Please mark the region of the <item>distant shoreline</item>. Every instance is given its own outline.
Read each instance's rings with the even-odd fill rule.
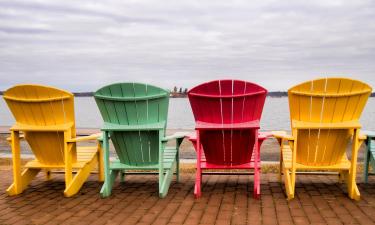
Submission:
[[[272,92],[268,92],[267,97],[286,97],[288,96],[288,92],[280,91],[270,91]],[[74,96],[77,97],[92,97],[94,94],[94,92],[73,92]],[[173,98],[187,98],[187,95],[185,94],[181,94],[175,95],[171,94],[170,97]],[[375,92],[374,92],[369,96],[371,97],[375,97]],[[3,91],[0,91],[0,95],[3,95]]]

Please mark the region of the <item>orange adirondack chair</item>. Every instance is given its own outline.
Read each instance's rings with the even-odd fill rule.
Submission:
[[[285,186],[288,199],[294,198],[295,188],[295,180],[297,170],[329,170],[338,171],[342,180],[347,183],[349,197],[357,200],[361,197],[355,181],[357,164],[357,158],[359,147],[366,137],[360,134],[361,125],[359,119],[372,89],[369,85],[359,81],[342,78],[324,78],[305,82],[289,89],[288,93],[292,134],[288,135],[284,132],[274,132],[274,135],[278,140],[280,144],[280,173],[283,172],[285,179]],[[350,161],[346,154],[346,147],[352,139],[352,154]]]
[[[77,147],[76,144],[81,141],[96,140],[100,135],[94,135],[83,137],[76,137],[75,121],[74,116],[74,98],[72,93],[54,88],[37,85],[17,85],[5,91],[4,98],[14,117],[17,122],[10,128],[11,136],[9,140],[12,148],[13,164],[13,172],[14,182],[7,190],[8,195],[16,195],[22,193],[34,177],[42,170],[47,171],[47,179],[50,179],[50,171],[54,169],[63,169],[65,172],[65,181],[66,187],[64,193],[67,197],[71,196],[77,193],[93,169],[98,165],[99,169],[99,180],[104,180],[103,169],[103,162],[101,154],[101,146],[99,143],[95,146],[83,147]],[[25,166],[25,170],[21,173],[20,151],[20,140],[23,139],[27,141],[36,159],[28,162]],[[75,170],[77,172],[75,176],[72,175]]]

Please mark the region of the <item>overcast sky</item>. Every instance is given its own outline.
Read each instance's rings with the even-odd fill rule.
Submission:
[[[17,83],[41,83],[59,87],[72,91],[92,91],[108,83],[124,81],[145,82],[167,88],[175,86],[191,87],[205,81],[222,78],[232,78],[248,80],[262,85],[271,91],[286,90],[292,85],[313,78],[329,76],[344,76],[362,80],[375,87],[375,0],[357,0],[271,1],[267,0],[251,1],[230,1],[174,0],[168,1],[120,0],[116,1],[40,0],[19,1],[15,0],[0,0],[0,90],[4,90]]]

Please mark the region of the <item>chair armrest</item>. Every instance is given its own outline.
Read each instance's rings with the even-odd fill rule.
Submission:
[[[289,145],[292,148],[295,138],[291,135],[289,135],[284,131],[272,131],[272,135],[276,138],[280,146],[282,147],[284,142],[287,141]]]
[[[84,141],[93,140],[98,140],[102,138],[102,133],[95,133],[97,134],[93,134],[88,136],[78,137],[68,140],[67,142],[71,143]]]
[[[171,140],[178,139],[182,139],[189,136],[187,135],[190,133],[186,132],[177,132],[172,135],[166,136],[162,139],[162,142],[167,142]]]
[[[272,136],[273,136],[272,132],[259,132],[258,137],[258,139],[264,140]]]
[[[25,138],[24,134],[20,134],[19,137],[20,140],[25,139]],[[11,137],[7,137],[6,139],[8,143],[11,143]]]
[[[368,138],[375,138],[375,131],[370,131],[362,130],[360,136],[366,136]]]
[[[190,141],[195,142],[197,138],[196,133],[197,132],[192,132],[188,134],[187,137]]]
[[[291,135],[289,135],[284,131],[273,131],[271,132],[274,137],[278,139],[282,139],[290,141],[293,141],[294,139],[295,138]]]
[[[372,138],[371,137],[366,135],[367,134],[360,133],[358,137],[359,139],[359,140],[363,141],[367,139],[368,137]]]

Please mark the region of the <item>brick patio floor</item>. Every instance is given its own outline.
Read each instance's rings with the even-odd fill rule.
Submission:
[[[10,197],[6,195],[4,191],[11,182],[11,169],[0,170],[0,224],[294,224],[375,224],[375,176],[371,177],[368,185],[359,184],[362,200],[357,202],[349,199],[346,194],[345,186],[337,183],[337,177],[333,175],[297,175],[297,185],[296,198],[288,202],[285,198],[282,185],[278,183],[276,174],[262,174],[262,195],[261,200],[252,200],[252,176],[244,175],[212,175],[203,177],[203,194],[201,199],[195,200],[193,194],[194,174],[182,174],[181,181],[178,185],[173,180],[168,196],[164,199],[159,199],[157,193],[157,175],[128,175],[125,183],[117,182],[110,198],[102,199],[98,195],[101,185],[96,179],[96,175],[92,175],[79,194],[71,198],[64,198],[63,193],[64,186],[62,174],[53,174],[53,181],[44,181],[43,174],[39,175],[25,192],[18,196]]]

